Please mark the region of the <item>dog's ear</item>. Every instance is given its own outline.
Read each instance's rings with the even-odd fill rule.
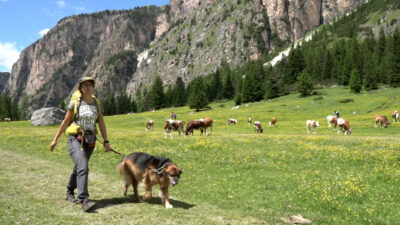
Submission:
[[[158,174],[161,178],[162,177],[168,174],[166,173],[165,169],[164,169],[160,171],[159,170]]]

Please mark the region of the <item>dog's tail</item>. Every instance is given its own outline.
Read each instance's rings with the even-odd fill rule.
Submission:
[[[123,161],[122,161],[118,164],[117,169],[120,175],[124,177],[126,185],[127,184],[132,184],[133,180],[132,182],[132,176],[129,169],[127,164],[126,163],[124,159]]]

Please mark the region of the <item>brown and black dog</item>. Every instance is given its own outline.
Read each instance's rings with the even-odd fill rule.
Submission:
[[[128,187],[132,184],[134,192],[134,195],[136,202],[140,202],[138,191],[138,184],[143,181],[145,190],[144,200],[149,200],[152,196],[152,186],[158,184],[160,185],[160,189],[162,194],[161,199],[166,208],[173,208],[168,199],[168,188],[171,183],[173,187],[177,184],[182,172],[180,168],[169,159],[150,155],[145,153],[138,152],[127,155],[118,166],[119,173],[125,177],[125,184],[123,191],[124,196],[126,196]]]

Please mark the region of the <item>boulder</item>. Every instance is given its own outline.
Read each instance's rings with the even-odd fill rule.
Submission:
[[[48,107],[46,108],[42,108],[38,110],[34,111],[30,120],[32,124],[32,125],[39,126],[44,126],[56,124],[60,124],[63,120],[65,116],[65,111],[60,109],[61,108],[53,107]]]

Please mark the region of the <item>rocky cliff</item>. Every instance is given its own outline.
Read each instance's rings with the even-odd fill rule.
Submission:
[[[6,86],[10,75],[10,73],[6,72],[0,72],[0,93],[2,93]]]
[[[244,0],[228,1],[202,0],[171,0],[169,4],[169,11],[168,18],[170,18],[169,30],[160,38],[154,42],[150,48],[146,50],[145,56],[146,63],[141,63],[127,86],[127,94],[134,94],[139,87],[148,85],[154,78],[155,73],[162,77],[165,85],[173,84],[179,75],[187,83],[195,77],[205,75],[215,71],[221,61],[226,61],[232,66],[240,65],[251,59],[257,59],[260,55],[288,42],[293,42],[303,37],[307,32],[324,23],[330,22],[335,18],[357,7],[367,0],[258,0],[254,1]]]
[[[216,70],[221,61],[226,61],[233,67],[257,58],[280,45],[299,39],[307,32],[323,23],[330,22],[336,17],[356,7],[367,0],[223,0],[171,0],[166,7],[146,7],[120,11],[107,11],[99,13],[73,16],[62,19],[57,25],[41,39],[31,45],[22,52],[18,61],[14,64],[6,88],[11,91],[13,97],[18,98],[26,92],[31,110],[47,106],[54,106],[67,97],[81,76],[93,76],[96,80],[96,91],[102,96],[118,91],[125,91],[132,96],[140,87],[148,86],[153,80],[155,75],[160,75],[165,85],[173,84],[179,75],[187,83],[195,77],[208,74]]]

